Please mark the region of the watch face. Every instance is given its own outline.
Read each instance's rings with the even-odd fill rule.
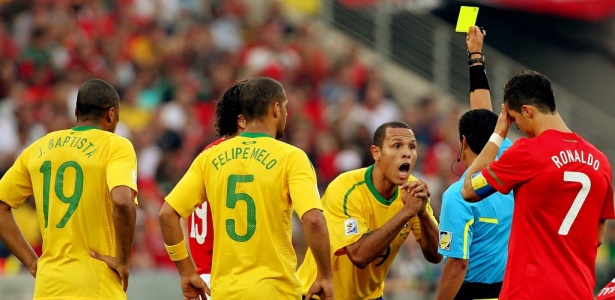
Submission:
[[[479,58],[472,58],[474,59],[470,58],[468,60],[468,64],[471,65],[475,63],[480,63],[484,64],[485,60],[483,55],[481,53],[481,57]]]

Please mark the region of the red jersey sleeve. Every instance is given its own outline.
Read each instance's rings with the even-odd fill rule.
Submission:
[[[489,184],[491,186],[499,192],[503,194],[507,194],[521,183],[532,177],[535,171],[532,168],[530,161],[531,156],[527,149],[528,149],[527,145],[528,139],[522,137],[500,156],[499,160],[494,161],[481,171]]]
[[[600,218],[603,219],[615,219],[615,199],[613,193],[612,177],[611,168],[609,164],[608,173],[607,172],[608,179],[606,184],[607,186],[607,191],[606,198],[603,205]]]

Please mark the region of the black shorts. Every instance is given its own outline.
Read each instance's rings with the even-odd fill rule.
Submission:
[[[502,282],[495,283],[489,284],[484,283],[480,283],[464,282],[461,287],[454,300],[462,300],[485,299],[497,299],[500,293],[502,286]]]

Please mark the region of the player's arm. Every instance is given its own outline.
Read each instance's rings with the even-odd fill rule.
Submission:
[[[465,259],[461,259],[449,257],[446,261],[443,268],[438,292],[436,300],[447,300],[454,299],[462,285],[468,269],[469,260]]]
[[[23,236],[16,222],[12,213],[12,209],[9,205],[2,201],[0,201],[0,240],[6,245],[13,255],[15,255],[28,269],[32,276],[36,277],[38,257],[30,245]]]
[[[196,299],[199,295],[203,299],[205,299],[205,293],[210,294],[210,291],[206,284],[197,273],[195,266],[188,250],[188,246],[186,244],[186,240],[180,222],[181,217],[177,211],[165,200],[159,212],[159,221],[164,242],[170,257],[174,262],[178,270],[180,277],[180,283],[184,297],[192,298]]]
[[[189,298],[196,298],[200,297],[205,300],[205,295],[210,293],[209,289],[206,284],[197,273],[195,266],[188,250],[188,246],[180,222],[180,218],[187,218],[195,209],[199,205],[207,201],[206,190],[204,183],[205,179],[205,171],[203,167],[207,150],[197,157],[189,169],[167,197],[160,210],[159,215],[159,221],[162,234],[166,249],[171,259],[175,264],[180,275],[180,283],[184,299]]]
[[[123,276],[124,291],[127,290],[129,270],[130,266],[132,245],[134,238],[136,219],[136,207],[134,201],[134,191],[130,188],[126,186],[117,186],[111,190],[112,201],[114,206],[113,211],[113,217],[116,242],[116,247],[117,267],[113,268],[121,274],[125,274],[125,279]]]
[[[438,238],[439,228],[433,217],[431,213],[431,208],[427,209],[426,206],[430,204],[425,203],[423,208],[418,215],[421,231],[421,237],[418,241],[420,245],[423,255],[428,262],[436,264],[442,260],[442,255],[438,253]]]
[[[507,134],[509,123],[508,113],[503,103],[502,105],[502,110],[498,118],[494,132],[486,145],[485,145],[480,153],[468,168],[462,189],[462,197],[469,202],[477,202],[494,193],[495,189],[489,185],[483,176],[481,171],[494,161],[499,150],[500,145]]]
[[[29,154],[36,144],[36,142],[29,147],[25,149],[12,166],[2,177],[0,181],[0,239],[8,248],[28,269],[33,276],[36,277],[38,257],[24,237],[15,220],[12,212],[12,208],[18,208],[24,203],[28,196],[32,195],[32,182],[28,172],[27,163],[29,160]]]
[[[484,63],[478,62],[474,62],[469,66],[470,90],[470,105],[471,109],[486,109],[493,111],[490,94],[490,88],[485,69]],[[469,55],[469,59],[478,59],[483,56],[482,51],[485,35],[486,32],[481,31],[479,27],[475,26],[472,26],[469,31],[466,38],[466,42]]]
[[[115,257],[101,254],[90,251],[91,256],[104,262],[119,274],[125,292],[128,287],[128,282],[130,267],[131,253],[135,230],[136,218],[136,212],[135,197],[137,193],[136,179],[136,154],[132,145],[127,139],[117,137],[112,139],[107,163],[106,164],[106,179],[113,206],[113,210],[112,214],[116,245],[116,253]]]
[[[415,217],[424,207],[427,198],[426,187],[417,181],[409,183],[406,189],[401,189],[404,204],[403,208],[381,227],[370,232],[365,233],[359,240],[345,247],[346,254],[352,263],[359,268],[363,269],[376,259],[381,256],[411,218]]]
[[[303,214],[302,219],[304,234],[307,243],[313,254],[317,267],[317,276],[314,283],[323,288],[332,282],[332,278],[331,257],[330,242],[327,225],[322,211],[318,209],[311,209]],[[318,287],[312,286],[308,292],[306,299],[312,299],[312,292],[317,293]],[[330,296],[332,295],[332,291],[326,291],[325,294],[321,293],[321,297],[325,295]],[[327,284],[320,284],[324,281]]]
[[[306,242],[311,250],[317,266],[317,277],[310,287],[306,295],[305,299],[311,299],[312,296],[317,295],[320,299],[327,300],[333,299],[333,285],[331,263],[331,247],[328,228],[322,209],[322,205],[317,187],[316,172],[304,151],[295,151],[290,154],[288,162],[289,171],[288,176],[288,185],[290,197],[296,212],[302,221]]]
[[[180,277],[188,277],[193,274],[196,274],[196,270],[190,257],[186,243],[184,232],[180,223],[181,216],[179,214],[166,200],[162,206],[159,213],[159,220],[162,234],[165,245],[184,245],[176,252],[170,251],[169,254],[176,265],[180,275]],[[174,260],[174,255],[183,250],[187,251],[182,256],[178,256],[179,260]]]

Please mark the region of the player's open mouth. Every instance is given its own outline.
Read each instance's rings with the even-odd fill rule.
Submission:
[[[410,164],[408,163],[403,163],[399,168],[399,172],[400,176],[405,177],[409,174],[410,168]]]

